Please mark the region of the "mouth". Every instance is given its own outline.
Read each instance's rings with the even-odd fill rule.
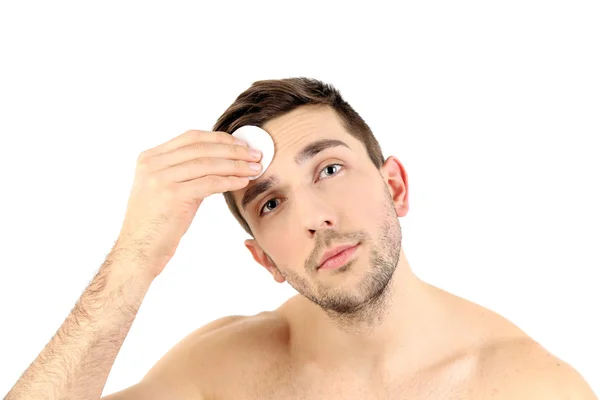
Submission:
[[[327,270],[336,269],[346,264],[355,254],[360,243],[353,246],[345,248],[341,251],[332,256],[328,257],[316,270]]]

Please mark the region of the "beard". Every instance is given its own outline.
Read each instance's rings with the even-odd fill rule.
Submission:
[[[324,230],[317,233],[315,249],[305,264],[307,274],[314,276],[317,256],[333,242],[351,243],[360,241],[361,245],[370,244],[369,265],[364,276],[356,286],[350,287],[343,285],[336,287],[325,285],[318,280],[311,284],[309,280],[289,269],[278,267],[269,256],[273,264],[290,285],[300,294],[322,309],[345,330],[362,331],[366,328],[372,328],[377,322],[382,320],[389,305],[393,288],[390,284],[397,266],[401,252],[402,232],[392,199],[384,184],[384,200],[381,208],[380,223],[377,237],[373,240],[368,233],[361,231],[349,234],[343,234],[334,230]],[[360,269],[356,265],[357,259],[354,259],[331,273],[338,274],[360,273]]]

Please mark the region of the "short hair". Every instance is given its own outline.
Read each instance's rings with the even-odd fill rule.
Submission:
[[[231,134],[238,128],[245,125],[252,125],[261,127],[269,121],[302,106],[309,105],[321,105],[331,107],[340,118],[343,125],[348,133],[363,143],[371,161],[379,169],[385,161],[379,144],[368,125],[361,117],[343,98],[340,92],[332,85],[316,79],[301,77],[274,80],[262,80],[254,82],[251,86],[238,96],[219,118],[213,127],[213,131],[223,131]],[[238,208],[231,192],[224,192],[224,196],[229,209],[239,223],[249,235],[254,236],[248,224]]]

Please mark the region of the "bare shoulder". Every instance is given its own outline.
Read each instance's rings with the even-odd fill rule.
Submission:
[[[163,399],[203,399],[199,376],[204,373],[195,369],[199,361],[191,354],[197,354],[196,349],[201,349],[204,342],[204,337],[218,334],[220,330],[226,329],[250,317],[239,315],[232,315],[219,318],[210,322],[190,333],[177,343],[163,356],[156,363],[146,374],[139,383],[118,392],[102,397],[102,399],[111,400],[138,399],[154,400]],[[207,363],[211,362],[201,354],[202,359]]]
[[[458,321],[459,331],[466,340],[466,347],[472,350],[472,360],[478,360],[473,363],[473,386],[477,388],[477,398],[512,399],[520,398],[553,400],[564,399],[597,400],[597,398],[585,380],[571,365],[555,356],[508,319],[492,310],[453,294],[441,290],[445,303],[452,304],[452,321]]]
[[[288,362],[289,326],[282,316],[272,312],[264,312],[256,315],[236,318],[214,330],[207,332],[192,334],[189,347],[187,345],[188,368],[191,373],[191,379],[202,395],[202,399],[223,398],[235,398],[241,393],[252,393],[257,390],[253,385],[265,379],[276,379],[279,373],[285,374],[288,368]]]
[[[229,362],[236,364],[238,367],[246,361],[256,361],[256,354],[262,354],[261,359],[265,359],[270,355],[279,356],[280,352],[286,349],[289,338],[288,322],[280,315],[272,312],[262,312],[256,315],[246,316],[234,316],[222,324],[218,324],[218,328],[207,330],[200,330],[190,334],[188,349],[190,353],[192,362],[197,362],[196,366],[201,366],[205,360],[210,361],[213,371],[219,367],[227,367]]]
[[[240,354],[234,354],[236,350],[243,350],[247,352],[252,349],[258,350],[269,343],[273,343],[273,337],[281,334],[282,319],[271,312],[262,312],[255,315],[232,315],[219,318],[197,329],[189,334],[174,346],[148,373],[147,377],[151,377],[155,372],[162,375],[164,371],[162,364],[176,364],[185,365],[189,371],[203,371],[199,368],[209,364],[211,370],[215,370],[220,364],[224,364],[229,354],[233,355],[239,362]]]
[[[247,385],[250,378],[256,374],[266,374],[281,358],[285,346],[280,345],[285,342],[285,325],[282,318],[271,312],[262,312],[255,315],[234,315],[223,317],[206,324],[187,335],[162,357],[142,379],[141,386],[156,388],[157,381],[166,390],[172,393],[171,398],[177,398],[172,394],[179,394],[181,398],[208,399],[225,394],[227,399],[229,389],[232,394],[247,391],[248,387],[236,387],[236,382]]]
[[[537,342],[528,337],[508,339],[491,344],[481,351],[478,380],[483,383],[482,389],[486,394],[486,398],[511,399],[516,398],[539,399],[551,400],[558,399],[598,400],[585,380],[571,365],[552,354]]]
[[[189,352],[200,345],[204,337],[208,335],[215,334],[221,329],[225,329],[249,317],[241,315],[231,315],[216,319],[204,325],[190,333],[172,347],[149,371],[144,378],[144,380],[152,379],[156,377],[164,377],[165,373],[169,373],[173,370],[173,366],[177,365],[183,368],[189,368],[188,364],[193,360],[189,358]]]

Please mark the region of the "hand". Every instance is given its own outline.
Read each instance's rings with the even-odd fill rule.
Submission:
[[[133,187],[128,202],[124,222],[117,242],[117,246],[142,258],[145,266],[151,269],[150,274],[154,277],[158,276],[174,254],[182,237],[187,231],[203,200],[211,194],[239,190],[247,185],[250,177],[257,175],[261,167],[259,162],[261,155],[253,156],[247,145],[226,132],[191,130],[165,143],[141,153],[138,159]],[[250,169],[251,164],[258,165],[258,170]]]

